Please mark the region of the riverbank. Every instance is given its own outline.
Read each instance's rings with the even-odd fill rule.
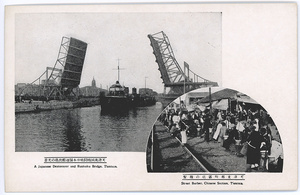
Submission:
[[[89,98],[87,99],[82,99],[75,101],[66,101],[52,100],[47,102],[45,101],[35,101],[19,103],[15,103],[15,113],[20,113],[37,112],[50,110],[63,109],[68,109],[82,107],[88,107],[96,105],[99,105],[99,98]]]

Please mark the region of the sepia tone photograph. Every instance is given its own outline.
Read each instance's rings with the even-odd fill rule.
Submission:
[[[221,83],[221,12],[217,13],[178,13],[174,14],[166,13],[48,13],[16,14],[15,95],[15,110],[16,152],[53,152],[76,151],[144,151],[149,130],[164,107],[174,99],[188,91],[205,86],[216,86]],[[193,72],[196,68],[200,69],[199,73]]]
[[[250,97],[238,91],[226,88],[214,87],[191,91],[179,97],[165,108],[154,125],[149,138],[147,152],[147,162],[148,172],[282,172],[283,166],[283,149],[281,137],[273,119],[263,107]]]
[[[113,4],[109,3],[98,5],[12,5],[5,8],[5,192],[133,192],[174,191],[178,192],[239,191],[288,191],[297,190],[298,157],[297,114],[297,5],[293,3],[277,3],[219,4],[209,3]]]

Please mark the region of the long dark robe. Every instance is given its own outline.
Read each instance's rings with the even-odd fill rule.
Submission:
[[[247,164],[259,164],[260,162],[260,146],[263,141],[263,137],[261,136],[259,132],[255,131],[253,131],[250,135],[247,141],[248,141],[249,145],[248,144],[247,159]],[[251,147],[252,146],[254,147]]]
[[[209,128],[213,127],[212,126],[211,123],[211,119],[207,116],[204,121],[203,130],[204,128],[205,134],[205,139],[208,143],[209,139]]]

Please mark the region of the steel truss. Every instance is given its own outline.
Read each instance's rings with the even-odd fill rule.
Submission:
[[[170,88],[169,94],[182,94],[200,87],[213,86],[219,85],[215,82],[210,81],[198,75],[189,69],[189,65],[184,61],[184,72],[181,68],[175,57],[174,53],[169,40],[166,34],[162,31],[148,36],[150,40],[153,50],[153,54],[155,55],[159,68],[164,85],[165,89],[168,87]]]
[[[39,87],[39,92],[38,96],[40,96],[42,100],[43,99],[58,99],[62,100],[63,99],[75,97],[75,99],[78,95],[79,91],[78,85],[77,87],[68,87],[62,86],[61,81],[67,58],[68,54],[69,46],[71,38],[67,37],[62,37],[57,59],[53,67],[46,67],[46,71],[41,74],[38,78],[28,85],[29,86],[34,85],[38,85]],[[20,97],[25,90],[26,90],[27,86],[22,89],[22,90],[19,95]]]

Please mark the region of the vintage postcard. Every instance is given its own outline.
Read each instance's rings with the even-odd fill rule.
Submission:
[[[240,4],[138,4],[5,6],[5,192],[150,191],[211,191],[298,190],[297,69],[297,7],[296,3]]]

